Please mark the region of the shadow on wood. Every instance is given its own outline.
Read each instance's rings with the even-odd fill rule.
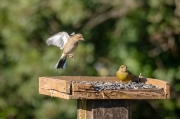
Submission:
[[[78,119],[131,119],[131,113],[130,104],[131,100],[117,100],[119,99],[111,100],[94,100],[78,99]]]

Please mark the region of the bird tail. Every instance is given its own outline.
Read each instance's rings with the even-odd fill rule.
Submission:
[[[56,64],[54,68],[59,69],[60,68],[65,69],[66,67],[66,58],[60,58],[58,62]]]

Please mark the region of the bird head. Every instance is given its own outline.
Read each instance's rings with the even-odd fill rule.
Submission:
[[[75,34],[74,37],[75,37],[77,41],[85,41],[85,39],[84,39],[82,34]]]
[[[127,70],[127,66],[125,65],[121,65],[119,69],[121,71],[126,72]]]

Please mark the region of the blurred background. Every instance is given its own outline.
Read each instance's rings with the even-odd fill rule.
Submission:
[[[180,28],[180,0],[126,0],[122,1],[118,0],[55,0],[10,0],[1,0],[0,3],[0,119],[76,119],[76,100],[65,100],[38,94],[38,77],[45,76],[68,76],[72,75],[85,76],[114,76],[120,65],[125,64],[132,73],[136,75],[140,73],[144,76],[159,79],[170,82],[171,86],[171,98],[167,100],[134,100],[132,105],[133,115],[133,119],[180,119]],[[75,52],[75,60],[68,59],[68,66],[65,70],[53,68],[61,55],[61,51],[56,46],[46,46],[46,39],[59,31],[66,31],[70,34],[74,32],[83,34],[86,41],[80,42],[79,46]]]

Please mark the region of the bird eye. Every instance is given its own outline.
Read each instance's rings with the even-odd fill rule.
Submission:
[[[81,36],[78,37],[81,38]]]

